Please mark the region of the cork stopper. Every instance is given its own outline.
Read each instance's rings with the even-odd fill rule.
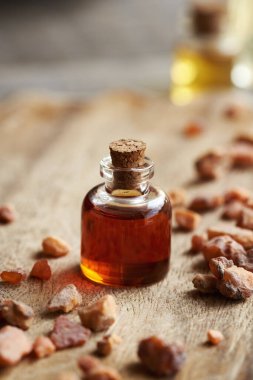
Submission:
[[[206,35],[213,35],[218,34],[222,30],[224,17],[226,12],[226,8],[224,4],[216,1],[212,1],[202,2],[200,1],[193,4],[191,12],[192,13],[193,27],[194,33],[199,36]]]
[[[145,155],[146,145],[144,142],[131,139],[121,139],[111,143],[109,146],[112,164],[115,169],[113,176],[112,188],[115,194],[115,189],[123,189],[128,190],[139,189],[141,184],[142,178],[142,174],[134,169],[141,168],[145,168]]]
[[[121,139],[111,143],[109,146],[112,163],[114,167],[119,168],[134,168],[142,166],[144,163],[146,144],[141,141],[130,139]]]

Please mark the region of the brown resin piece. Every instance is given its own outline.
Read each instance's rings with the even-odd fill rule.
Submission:
[[[108,356],[112,352],[113,348],[120,344],[122,340],[121,339],[119,336],[112,334],[113,335],[104,336],[103,339],[97,342],[97,354],[101,356]]]
[[[89,355],[83,355],[85,356],[81,356],[78,360],[78,365],[85,375],[89,374],[96,368],[101,366],[101,364],[100,360],[99,360],[93,356]]]
[[[183,346],[176,343],[167,344],[162,340],[155,336],[151,336],[151,337],[141,340],[139,344],[138,351],[138,355],[144,367],[152,373],[157,376],[171,376],[177,373],[181,368],[186,358],[185,351]]]
[[[253,198],[252,197],[247,201],[246,206],[248,208],[253,209]]]
[[[7,282],[7,283],[16,285],[25,280],[27,276],[25,271],[21,268],[17,268],[15,269],[2,271],[0,275],[1,278],[3,282]]]
[[[244,247],[228,235],[224,235],[222,236],[218,236],[213,238],[206,243],[203,250],[203,254],[207,262],[208,262],[213,258],[219,257],[223,256],[230,260],[233,260],[234,263],[239,266],[243,263],[243,259],[246,254]]]
[[[209,263],[209,267],[213,275],[219,280],[223,278],[225,269],[230,267],[234,266],[234,264],[232,260],[228,260],[227,258],[223,257],[216,257],[218,258],[211,259]]]
[[[244,255],[244,260],[243,264],[239,265],[242,267],[247,270],[251,272],[253,272],[253,249],[251,249],[247,251],[245,257]]]
[[[221,294],[227,297],[234,299],[243,300],[250,297],[253,292],[253,277],[252,273],[248,271],[243,268],[238,267],[234,266],[225,270],[223,279],[218,283],[218,288]]]
[[[18,327],[24,330],[28,329],[32,323],[34,318],[34,313],[32,308],[22,302],[15,301],[8,299],[0,301],[0,315],[7,323]]]
[[[108,329],[116,320],[117,316],[117,306],[114,297],[110,295],[106,295],[94,303],[80,310],[79,311],[79,316],[83,325],[84,326],[96,332],[100,331],[104,331]]]
[[[246,203],[252,194],[247,189],[240,187],[235,187],[225,192],[224,197],[225,203],[228,203],[236,201],[243,203]]]
[[[239,226],[239,227],[251,230],[253,230],[253,211],[252,209],[244,208],[243,209],[240,214],[237,221],[237,226]]]
[[[193,279],[192,281],[195,288],[202,293],[212,294],[217,292],[217,278],[215,277],[211,274],[196,274]]]
[[[239,300],[243,300],[250,297],[253,292],[253,273],[248,271],[243,268],[235,266],[232,261],[226,259],[225,257],[220,258],[212,259],[209,264],[211,272],[219,279],[217,286],[220,293],[226,297]]]
[[[33,346],[33,351],[36,357],[38,358],[42,358],[47,357],[54,353],[56,349],[54,344],[53,343],[48,337],[44,336],[40,336],[36,338],[36,339]]]
[[[178,227],[184,230],[189,231],[196,229],[200,222],[201,218],[202,217],[198,214],[190,210],[181,208],[182,209],[177,209],[174,211],[175,219],[176,222]]]
[[[49,312],[62,311],[66,313],[68,313],[69,312],[82,303],[82,297],[75,286],[73,284],[69,284],[62,289],[57,293],[54,296],[50,302],[47,308]]]
[[[245,143],[238,143],[229,148],[229,153],[233,167],[245,168],[252,167],[253,165],[253,146],[250,145]]]
[[[235,141],[238,142],[247,143],[245,144],[253,145],[253,132],[252,134],[248,133],[249,134],[243,133],[245,134],[241,134],[236,137]]]
[[[232,220],[238,220],[244,207],[242,203],[238,201],[234,201],[229,203],[224,206],[223,211],[221,216],[223,219]]]
[[[64,241],[61,239],[57,237],[51,236],[47,236],[42,242],[42,248],[44,253],[49,256],[55,257],[59,257],[64,256],[68,254],[70,250],[70,246]]]
[[[198,136],[204,132],[205,128],[205,126],[201,121],[195,120],[196,121],[191,121],[186,124],[183,130],[183,134],[187,137],[189,138],[193,138]]]
[[[219,226],[212,227],[207,230],[208,238],[208,239],[212,239],[214,237],[227,235],[231,237],[240,244],[246,249],[249,249],[253,247],[253,231],[245,229],[238,227],[226,225],[217,225]]]
[[[131,139],[123,139],[116,141],[112,142],[109,146],[112,163],[114,167],[123,168],[130,168],[142,166],[144,163],[146,145],[144,142]]]
[[[24,356],[30,353],[32,349],[32,344],[25,333],[20,329],[16,327],[8,326],[4,326],[0,331],[0,366],[4,367],[5,366],[9,366],[17,364],[22,358]]]
[[[50,338],[55,346],[57,350],[64,349],[70,347],[80,346],[85,344],[89,339],[91,334],[90,330],[89,330],[77,323],[70,320],[65,316],[59,316],[55,321],[53,329],[50,335]]]
[[[172,207],[184,206],[186,202],[186,193],[184,189],[180,188],[176,188],[168,192],[168,194]]]
[[[239,120],[243,118],[247,113],[248,109],[247,111],[246,107],[241,104],[237,103],[235,103],[227,106],[224,110],[224,115],[227,119],[234,120]]]
[[[8,205],[4,205],[0,206],[0,224],[8,224],[14,222],[16,218],[15,215],[14,208],[12,206]]]
[[[207,332],[207,338],[209,343],[213,345],[217,345],[222,341],[224,340],[224,336],[223,335],[220,331],[211,329],[210,328]]]
[[[195,211],[200,213],[213,210],[221,206],[224,202],[224,198],[221,196],[196,196],[191,202],[188,208],[191,210]]]
[[[224,175],[230,164],[229,160],[228,159],[227,152],[222,149],[213,149],[200,157],[196,160],[195,165],[199,178],[203,180],[214,180]]]
[[[194,234],[191,239],[191,251],[195,253],[202,252],[207,241],[207,239],[205,235],[200,235]]]
[[[87,380],[122,380],[122,378],[118,372],[118,371],[109,367],[105,366],[97,359],[92,356],[88,355],[86,355],[79,358],[78,363],[79,367],[85,375],[84,379]]]
[[[51,268],[47,260],[45,259],[41,259],[43,260],[38,260],[38,261],[34,263],[33,267],[30,273],[30,277],[34,277],[39,279],[45,281],[49,280],[51,277],[52,271],[51,273]]]

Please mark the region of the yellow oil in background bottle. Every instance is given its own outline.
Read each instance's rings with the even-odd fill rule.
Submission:
[[[242,48],[239,54],[234,63],[231,76],[232,78],[232,83],[237,87],[244,89],[253,89],[253,0],[229,0],[229,33],[234,34]]]

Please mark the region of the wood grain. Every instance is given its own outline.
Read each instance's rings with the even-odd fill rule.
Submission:
[[[155,333],[169,341],[179,340],[185,343],[187,348],[187,361],[183,369],[177,376],[176,380],[244,380],[253,378],[251,355],[253,344],[253,301],[233,302],[217,296],[201,296],[194,291],[191,281],[194,273],[207,271],[202,258],[188,254],[191,234],[173,232],[171,269],[165,281],[149,287],[128,289],[111,289],[92,284],[83,278],[79,269],[80,229],[80,209],[83,196],[91,187],[99,182],[99,160],[108,153],[108,142],[121,137],[140,138],[147,142],[149,154],[156,163],[156,175],[154,182],[165,189],[181,186],[186,187],[189,195],[206,192],[220,193],[230,186],[239,185],[252,189],[253,185],[252,171],[234,172],[215,182],[197,184],[194,177],[193,160],[207,149],[220,144],[227,144],[237,132],[252,129],[251,114],[242,121],[230,122],[221,117],[221,111],[224,104],[238,94],[229,93],[209,96],[187,107],[178,108],[170,104],[166,98],[153,98],[124,91],[105,95],[85,104],[33,94],[19,96],[8,99],[0,105],[0,203],[8,202],[14,204],[19,214],[18,220],[14,223],[0,228],[0,246],[1,268],[22,266],[30,270],[35,260],[39,255],[41,240],[47,234],[55,234],[67,240],[73,246],[70,256],[50,261],[54,272],[51,281],[42,284],[33,278],[16,287],[0,283],[0,297],[9,297],[24,301],[33,307],[36,313],[36,320],[28,333],[32,337],[49,332],[52,327],[54,316],[48,316],[45,312],[45,306],[52,295],[65,284],[74,283],[82,293],[84,306],[106,293],[114,294],[120,307],[120,318],[111,330],[123,338],[123,342],[105,362],[118,368],[124,379],[150,379],[138,364],[136,353],[138,339]],[[36,361],[25,359],[17,367],[0,371],[1,379],[46,380],[56,379],[56,374],[64,370],[77,370],[76,360],[80,354],[91,352],[99,335],[95,335],[85,347],[58,352],[49,358]],[[203,117],[207,125],[206,132],[200,137],[190,140],[183,138],[181,131],[188,119]],[[221,329],[227,339],[218,347],[210,347],[205,344],[207,328]],[[198,231],[201,231],[215,223],[219,217],[219,211],[205,215]],[[78,321],[76,310],[70,316]]]

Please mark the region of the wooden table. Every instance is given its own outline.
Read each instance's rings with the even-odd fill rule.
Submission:
[[[121,137],[141,138],[148,144],[148,153],[156,163],[156,176],[153,181],[165,189],[183,185],[191,195],[211,191],[219,193],[232,186],[239,185],[252,189],[253,181],[252,172],[234,172],[215,182],[196,184],[192,161],[201,153],[218,144],[227,144],[237,132],[251,127],[251,115],[240,122],[225,121],[221,116],[222,105],[234,95],[230,94],[211,96],[183,109],[171,106],[166,98],[151,98],[126,92],[106,94],[86,104],[33,94],[14,97],[0,103],[0,203],[8,202],[14,204],[19,216],[15,223],[0,227],[0,242],[1,268],[11,268],[21,266],[29,270],[39,255],[41,241],[46,234],[59,235],[71,244],[72,250],[70,256],[50,261],[53,269],[52,279],[45,283],[35,280],[24,281],[19,287],[0,283],[0,296],[21,300],[34,308],[37,318],[28,333],[31,337],[50,332],[55,316],[48,316],[44,310],[51,296],[65,285],[71,283],[75,284],[82,294],[84,306],[107,292],[114,295],[120,307],[120,317],[111,330],[123,338],[123,342],[105,362],[119,369],[124,379],[146,379],[150,378],[137,363],[136,349],[139,339],[155,333],[168,341],[178,340],[185,343],[187,350],[187,361],[176,379],[199,380],[247,380],[253,378],[252,354],[253,340],[253,308],[252,299],[242,302],[234,302],[218,296],[201,296],[193,290],[192,279],[194,273],[208,271],[201,256],[188,254],[191,234],[177,232],[173,233],[171,269],[166,279],[160,283],[149,287],[128,289],[114,289],[102,287],[86,281],[79,270],[80,235],[80,209],[83,196],[92,186],[99,182],[99,160],[108,153],[108,142]],[[80,354],[93,352],[98,335],[94,335],[85,347],[58,352],[49,358],[36,361],[25,359],[16,367],[1,371],[1,379],[46,380],[56,379],[56,374],[65,370],[77,370],[76,361]],[[188,119],[204,116],[207,126],[206,132],[200,137],[190,140],[183,137],[181,131]],[[211,347],[205,344],[207,328],[221,329],[227,339],[219,347]],[[198,231],[200,231],[217,222],[220,211],[205,215]],[[78,320],[77,311],[70,313],[70,318]]]

